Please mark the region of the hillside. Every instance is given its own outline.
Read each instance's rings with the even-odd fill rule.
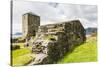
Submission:
[[[97,32],[97,28],[94,28],[90,27],[85,29],[86,31],[86,35],[89,35],[93,33]]]

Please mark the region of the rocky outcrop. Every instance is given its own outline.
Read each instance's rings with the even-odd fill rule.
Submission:
[[[32,52],[36,54],[37,55],[33,63],[34,64],[47,64],[54,63],[60,58],[64,56],[64,54],[71,50],[73,47],[85,42],[86,39],[85,34],[85,30],[83,26],[82,25],[79,20],[74,20],[72,21],[64,22],[55,24],[51,24],[40,26],[39,27],[38,32],[37,32],[35,37],[30,44],[31,46],[32,44]]]

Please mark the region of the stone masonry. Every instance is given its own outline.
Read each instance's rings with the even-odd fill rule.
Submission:
[[[38,26],[40,26],[40,17],[32,13],[25,13],[24,15],[23,13],[22,20],[22,25],[23,37],[25,38],[33,36],[35,36],[38,29]]]
[[[64,22],[53,24],[51,24],[39,26],[38,32],[37,33],[34,39],[31,40],[30,45],[32,45],[32,53],[36,54],[36,56],[32,64],[32,65],[37,64],[47,64],[56,63],[56,61],[60,58],[64,56],[64,54],[68,52],[69,51],[70,51],[76,46],[80,44],[85,42],[86,40],[85,34],[85,30],[83,26],[82,25],[79,20],[73,20],[71,21]]]

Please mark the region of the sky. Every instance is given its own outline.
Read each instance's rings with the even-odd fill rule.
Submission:
[[[73,4],[61,3],[45,2],[41,2],[25,1],[13,1],[13,11],[12,18],[13,16],[12,20],[13,24],[12,22],[12,33],[14,34],[18,32],[22,32],[22,15],[26,13],[31,12],[39,16],[40,16],[41,19],[40,24],[41,25],[51,24],[60,22],[72,20],[79,19],[84,27],[84,28],[93,27],[97,27],[97,6],[95,5],[85,5]]]

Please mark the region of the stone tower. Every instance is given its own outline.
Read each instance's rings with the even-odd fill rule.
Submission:
[[[34,14],[30,13],[26,13],[22,15],[22,27],[23,37],[25,38],[33,36],[35,36],[35,35],[38,30],[38,26],[40,26],[40,17]]]

